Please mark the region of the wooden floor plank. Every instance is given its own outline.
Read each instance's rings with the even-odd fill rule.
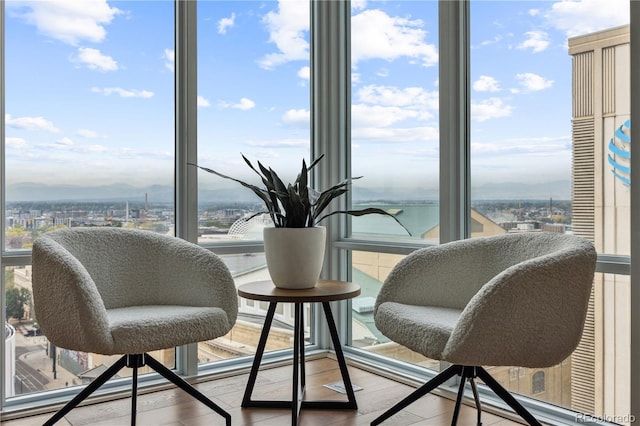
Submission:
[[[415,388],[354,367],[349,367],[352,383],[363,388],[355,393],[359,410],[302,410],[299,426],[365,426],[397,402],[412,392]],[[137,426],[191,426],[224,425],[224,420],[208,408],[179,389],[171,389],[138,396]],[[240,407],[249,374],[203,382],[194,386],[231,414],[233,426],[284,426],[292,423],[290,410],[278,409],[248,408],[244,409]],[[383,426],[406,426],[411,425],[434,426],[450,426],[454,405],[453,401],[430,394],[385,421]],[[131,399],[127,398],[104,403],[82,406],[71,411],[58,425],[63,426],[117,426],[130,424]],[[307,399],[319,399],[346,400],[346,396],[325,387],[325,384],[341,380],[340,372],[336,361],[329,357],[307,361],[306,368]],[[291,399],[291,366],[260,370],[254,391],[253,399]],[[43,424],[52,414],[46,414],[2,422],[2,426],[34,426]],[[520,424],[489,413],[482,413],[483,426],[515,426]],[[476,426],[476,413],[474,407],[462,406],[458,426]]]

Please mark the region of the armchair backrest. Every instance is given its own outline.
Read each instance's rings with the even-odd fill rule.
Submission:
[[[237,309],[234,293],[235,287],[230,272],[219,257],[193,244],[177,238],[148,231],[103,227],[99,228],[76,228],[64,229],[44,234],[38,243],[48,251],[56,251],[60,256],[73,257],[74,266],[90,277],[106,309],[143,305],[166,304],[201,306],[219,306],[231,314]],[[35,252],[43,248],[35,246]],[[221,306],[226,301],[226,306]]]
[[[152,242],[154,237],[138,232],[133,233],[128,230],[109,228],[71,228],[45,235],[49,239],[58,244],[57,250],[64,251],[78,260],[79,264],[90,276],[107,309],[134,305],[155,304],[159,299],[158,285],[159,267],[157,250]]]
[[[589,242],[579,237],[565,234],[531,232],[507,234],[461,240],[417,250],[400,261],[387,277],[378,297],[377,306],[384,301],[391,300],[407,304],[440,306],[450,308],[463,309],[485,284],[510,267],[535,259],[565,256],[569,253],[587,249],[594,250]]]

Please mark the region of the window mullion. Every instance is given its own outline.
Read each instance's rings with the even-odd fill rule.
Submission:
[[[197,2],[191,1],[175,1],[175,91],[176,95],[175,106],[175,194],[176,236],[192,242],[197,242],[197,169],[187,164],[197,162]]]
[[[459,2],[439,1],[439,84],[440,142],[440,242],[444,243],[470,236],[470,172],[469,168],[470,146],[470,100],[469,79],[470,72],[469,25],[469,2],[465,0]]]
[[[197,1],[182,1],[176,0],[175,5],[175,165],[175,236],[197,243],[198,210],[197,201],[197,171],[195,167],[190,167],[187,163],[197,163]],[[188,375],[196,375],[198,366],[197,344],[191,344],[176,349],[176,369]]]
[[[311,1],[311,38],[311,159],[324,155],[324,159],[316,166],[312,182],[315,187],[326,188],[350,176],[350,51],[349,46],[350,10],[349,1]],[[343,215],[336,215],[329,218],[321,224],[327,228],[327,245],[322,273],[322,277],[332,279],[348,279],[348,265],[345,251],[337,248],[334,243],[347,235],[348,229],[347,218]],[[339,331],[343,340],[348,332],[349,321],[341,317],[349,317],[346,308],[334,309],[337,324],[344,325]],[[316,342],[322,347],[330,347],[330,340],[324,327],[319,328],[318,313],[316,311]],[[350,204],[350,197],[346,196],[333,201],[333,209],[345,210]]]

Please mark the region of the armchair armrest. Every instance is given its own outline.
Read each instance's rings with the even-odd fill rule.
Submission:
[[[231,322],[235,321],[237,314],[237,294],[233,277],[220,257],[206,249],[195,244],[177,238],[170,244],[162,243],[163,251],[161,256],[159,280],[160,278],[159,288],[162,293],[162,299],[169,301],[177,305],[216,307],[223,309]]]
[[[87,347],[95,348],[98,343],[111,341],[106,310],[94,282],[80,262],[56,242],[45,237],[37,239],[34,243],[32,252],[33,260],[32,281],[34,305],[37,306],[37,318],[46,337],[57,346],[74,350],[85,351]]]

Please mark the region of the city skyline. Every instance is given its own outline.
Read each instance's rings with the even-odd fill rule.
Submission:
[[[72,9],[57,1],[6,1],[6,185],[28,182],[90,186],[126,183],[136,187],[171,184],[173,176],[173,3],[169,1],[139,2],[80,1]],[[472,186],[570,181],[571,163],[570,59],[566,38],[628,23],[628,2],[617,0],[602,8],[597,0],[553,2],[472,2],[471,69]],[[296,170],[301,157],[309,157],[309,11],[306,2],[281,1],[251,2],[206,1],[198,3],[199,83],[199,163],[229,172],[241,165],[240,152],[280,169]],[[425,188],[424,194],[437,190],[438,155],[438,80],[437,1],[370,2],[354,1],[352,5],[352,145],[354,174],[363,175],[357,186],[400,192],[408,184]],[[201,188],[226,187],[219,179],[200,175]],[[394,169],[391,179],[379,170]]]

